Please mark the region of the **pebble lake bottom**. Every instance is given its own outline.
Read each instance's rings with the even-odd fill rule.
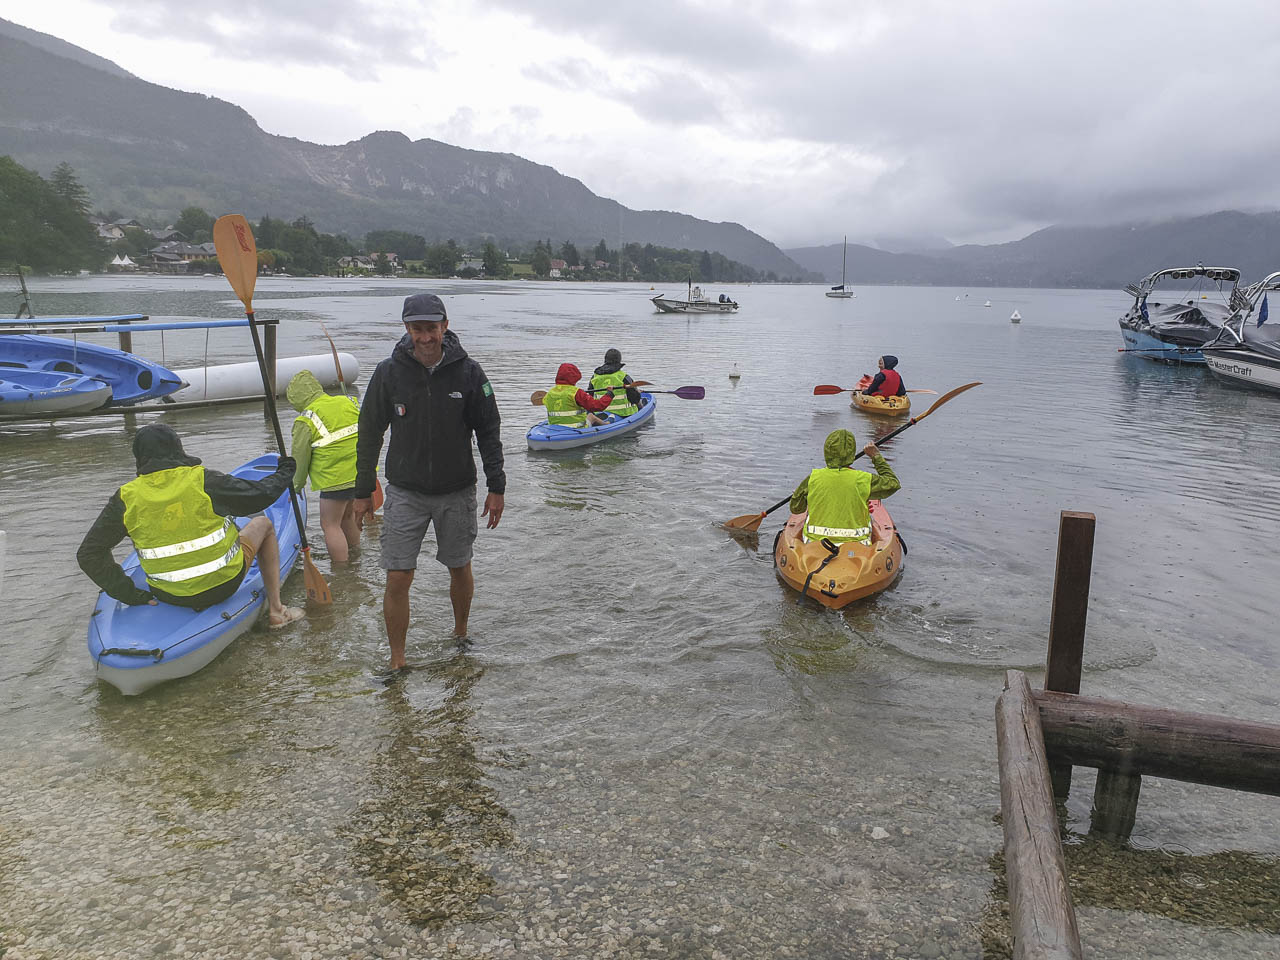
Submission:
[[[376,530],[349,569],[331,574],[315,516],[310,537],[337,599],[297,629],[249,632],[205,670],[132,699],[95,680],[84,637],[96,590],[75,565],[76,545],[111,492],[132,475],[129,427],[114,418],[0,429],[0,526],[9,532],[0,626],[0,755],[0,951],[5,959],[187,957],[993,958],[1010,956],[993,721],[1004,668],[1026,668],[1038,686],[1046,645],[1060,509],[1094,511],[1098,519],[1082,693],[1280,723],[1280,654],[1275,637],[1280,399],[1223,387],[1203,369],[1162,367],[1117,353],[1121,292],[859,287],[857,300],[825,299],[819,286],[725,286],[743,308],[732,316],[654,315],[648,286],[264,279],[254,300],[260,317],[280,319],[280,356],[328,352],[318,319],[369,373],[399,334],[400,298],[425,287],[443,293],[462,344],[484,365],[500,400],[509,484],[501,527],[478,535],[470,644],[451,642],[446,574],[425,553],[412,595],[411,672],[387,687]],[[1093,773],[1076,768],[1066,853],[1087,957],[1274,958],[1280,951],[1280,843],[1276,799],[1146,778],[1133,842],[1124,848],[1086,838]],[[783,511],[766,520],[755,552],[725,535],[721,521],[774,503],[818,463],[825,434],[847,426],[863,441],[896,425],[850,409],[847,396],[812,397],[814,383],[853,384],[884,353],[897,354],[907,387],[939,390],[984,381],[884,447],[904,489],[887,503],[910,549],[904,574],[890,591],[839,613],[801,602],[775,579],[768,550]],[[609,346],[621,349],[629,372],[664,389],[703,383],[704,402],[662,396],[655,424],[613,443],[553,455],[526,451],[523,433],[541,416],[527,401],[565,359],[591,370]],[[31,283],[37,315],[144,312],[154,318],[235,317],[240,307],[222,278],[105,277]],[[261,409],[251,405],[164,415],[205,463],[225,470],[273,446]],[[250,359],[244,331],[134,336],[135,351],[176,366]],[[302,601],[302,575],[295,572],[284,598]]]

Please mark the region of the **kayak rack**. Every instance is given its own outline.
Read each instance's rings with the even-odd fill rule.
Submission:
[[[1007,670],[996,714],[1005,863],[1014,960],[1070,960],[1083,957],[1061,838],[1059,814],[1064,811],[1074,765],[1097,768],[1089,836],[1127,842],[1133,829],[1143,774],[1280,797],[1280,725],[1079,696],[1095,524],[1094,514],[1062,510],[1044,687],[1036,692],[1023,671]]]

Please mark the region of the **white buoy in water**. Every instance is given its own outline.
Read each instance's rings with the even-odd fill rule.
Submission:
[[[984,305],[986,307],[991,307],[992,305],[991,301],[987,300]]]
[[[729,379],[734,380],[740,379],[741,375],[737,363],[734,363],[730,373],[729,374]]]
[[[1013,323],[1020,323],[1022,318],[1019,312],[1015,308],[1009,320]]]
[[[232,364],[189,368],[173,371],[190,385],[169,396],[175,402],[251,397],[261,397],[262,383],[257,360]],[[338,388],[338,378],[332,353],[296,357],[278,357],[276,363],[276,394],[284,397],[291,378],[303,369],[310,370],[324,388]],[[344,383],[350,388],[359,375],[359,361],[351,354],[340,351],[339,356]]]

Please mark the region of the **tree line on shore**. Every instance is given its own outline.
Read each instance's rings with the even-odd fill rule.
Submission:
[[[624,280],[655,282],[720,282],[777,281],[775,273],[759,271],[715,252],[668,248],[632,242],[613,249],[602,239],[591,248],[566,240],[556,246],[549,238],[530,245],[489,237],[472,238],[464,248],[454,239],[431,243],[424,236],[396,230],[374,230],[358,242],[345,235],[320,232],[306,214],[288,222],[265,214],[253,225],[262,271],[300,276],[366,274],[390,276],[513,278],[518,276],[578,280]],[[150,229],[137,226],[122,226],[123,237],[109,241],[99,236],[89,195],[69,165],[61,162],[47,180],[6,156],[0,156],[0,263],[13,263],[42,274],[102,270],[113,256],[126,255],[135,260],[148,257],[160,243]],[[171,227],[191,245],[210,242],[214,216],[195,205],[184,208]],[[96,215],[97,220],[116,224],[126,218],[117,210]],[[206,268],[216,270],[216,260],[210,258]]]

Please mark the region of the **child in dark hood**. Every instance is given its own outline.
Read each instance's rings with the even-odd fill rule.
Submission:
[[[878,359],[879,371],[864,392],[866,395],[886,397],[899,396],[905,396],[907,392],[901,377],[896,370],[898,358],[892,355],[884,355]]]
[[[609,390],[625,387],[625,397],[616,394],[608,409],[609,412],[621,417],[629,416],[638,410],[642,401],[639,390],[632,386],[633,380],[630,375],[622,372],[623,363],[620,351],[614,347],[606,351],[603,364],[596,368],[589,384],[589,392],[597,396]]]
[[[108,596],[128,605],[163,603],[200,610],[225,601],[236,593],[254,559],[258,558],[268,605],[268,623],[273,629],[301,619],[304,611],[281,603],[279,549],[273,525],[266,517],[256,517],[238,531],[232,518],[252,515],[271,505],[286,491],[295,471],[295,461],[281,456],[275,472],[259,480],[244,479],[204,468],[200,459],[186,454],[176,431],[164,424],[152,424],[138,430],[133,446],[138,477],[116,490],[83,540],[76,557],[81,568]],[[139,588],[112,556],[112,549],[128,536],[139,552],[147,588]]]

